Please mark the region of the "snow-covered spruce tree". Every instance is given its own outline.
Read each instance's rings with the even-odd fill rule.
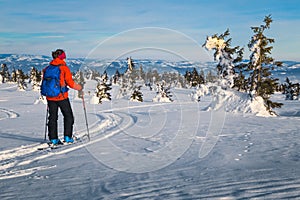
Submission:
[[[186,84],[187,82],[187,87],[190,88],[191,86],[192,79],[192,75],[190,71],[187,70],[184,76],[185,78]]]
[[[179,73],[178,72],[176,80],[176,84],[175,87],[180,88],[184,88],[185,86],[185,78]]]
[[[126,74],[123,74],[123,76],[121,76],[118,82],[119,82],[120,87],[119,92],[117,96],[117,98],[121,98],[128,95],[129,93],[130,88],[129,83],[128,74],[124,73]]]
[[[109,83],[107,83],[108,78],[106,73],[104,73],[98,81],[98,83],[96,87],[96,90],[94,98],[93,97],[94,101],[92,103],[96,104],[100,104],[104,101],[110,101],[111,99],[111,93],[110,95],[109,90],[111,90],[111,84]]]
[[[141,91],[141,87],[143,86],[134,86],[132,96],[131,94],[130,101],[134,101],[143,102],[143,95]]]
[[[31,85],[32,85],[32,90],[37,91],[40,89],[41,82],[42,78],[41,72],[34,67],[32,67],[30,73],[30,77],[29,77]]]
[[[299,83],[294,84],[290,81],[288,77],[287,76],[286,81],[283,85],[284,92],[283,90],[283,92],[286,96],[285,100],[298,100],[299,92]]]
[[[167,85],[166,84],[163,80],[162,83],[158,83],[157,86],[157,94],[155,98],[153,98],[153,102],[170,102],[174,101],[172,99],[172,95],[170,91],[170,88],[165,86]]]
[[[201,101],[201,97],[202,97],[209,94],[209,87],[205,86],[207,85],[201,84],[196,88],[196,91],[194,92],[192,92],[191,97],[192,101],[199,102]]]
[[[294,93],[293,94],[294,100],[298,100],[299,98],[300,88],[300,84],[298,83],[292,85],[295,87],[293,87],[294,89]]]
[[[142,65],[140,65],[140,68],[138,70],[134,68],[133,69],[130,74],[131,83],[133,84],[132,91],[131,95],[130,100],[135,101],[143,102],[143,95],[141,91],[141,86],[145,84],[145,73],[144,73]]]
[[[92,70],[91,79],[92,80],[98,80],[96,79],[100,78],[100,73],[98,71],[94,70]]]
[[[159,83],[159,82],[161,79],[161,77],[157,70],[155,68],[152,72],[151,68],[146,74],[145,82],[148,83],[152,84],[150,85],[155,85],[155,84]]]
[[[199,74],[196,69],[197,68],[193,68],[193,71],[192,72],[188,71],[187,70],[184,76],[187,82],[190,87],[196,87],[205,82],[204,80],[205,80],[203,73],[204,74],[203,70],[202,72],[199,76]]]
[[[0,83],[4,83],[9,81],[10,80],[10,76],[7,65],[5,64],[1,64],[0,79]]]
[[[25,81],[27,78],[27,77],[23,72],[21,69],[18,69],[16,72],[16,78],[18,85],[18,90],[21,91],[25,91],[27,87],[27,85]]]
[[[118,68],[112,78],[112,80],[113,84],[117,84],[119,82],[121,75],[119,71],[118,72]]]
[[[234,47],[230,47],[231,43],[231,38],[225,41],[226,37],[227,37],[231,34],[230,33],[228,29],[222,34],[218,35],[216,34],[207,38],[206,41],[203,46],[208,50],[214,50],[214,58],[218,63],[217,67],[218,73],[219,76],[221,81],[221,86],[224,88],[228,88],[226,87],[232,88],[234,85],[235,72],[234,69],[238,63],[242,60],[243,50],[243,49],[238,46]]]
[[[171,83],[170,81],[171,87],[173,87],[182,88],[184,84],[184,79],[182,75],[180,73],[176,72],[172,72],[171,74],[170,72],[170,79]]]
[[[161,80],[161,74],[158,74],[160,73],[156,70],[158,69],[154,69],[152,72],[152,78],[153,84],[156,84],[160,82]]]
[[[16,83],[17,82],[17,78],[16,71],[17,70],[13,69],[11,75],[11,81]]]
[[[275,108],[279,108],[284,104],[280,103],[274,102],[270,100],[271,95],[274,94],[275,90],[278,85],[278,79],[272,78],[270,69],[271,71],[275,66],[279,66],[283,63],[278,62],[274,62],[274,59],[270,55],[273,48],[270,44],[274,43],[274,39],[268,38],[264,35],[265,30],[269,29],[272,22],[271,15],[264,17],[264,23],[258,27],[251,27],[254,33],[248,45],[251,52],[250,59],[248,66],[250,72],[250,76],[248,81],[249,93],[252,99],[259,96],[263,98],[266,109],[272,114],[277,114],[271,109]]]
[[[243,69],[241,68],[234,80],[234,89],[235,87],[238,91],[245,92],[247,91],[247,80],[243,72]]]
[[[82,71],[78,70],[75,74],[73,78],[74,78],[74,80],[76,83],[84,85],[85,83],[84,75]]]
[[[128,68],[126,72],[124,74],[120,79],[120,88],[118,96],[118,98],[121,98],[127,96],[130,100],[132,96],[132,95],[138,91],[135,90],[143,85],[144,85],[144,80],[141,79],[141,67],[140,69],[132,68],[132,70],[131,70]]]
[[[135,69],[131,70],[133,71],[127,70],[124,74],[120,79],[119,84],[120,84],[120,88],[118,96],[118,98],[123,98],[121,97],[130,96],[128,95],[132,94],[134,86],[136,82],[137,77],[138,79],[138,74],[137,74]]]
[[[192,80],[192,86],[195,87],[199,85],[204,83],[204,77],[201,77],[198,73],[196,69],[197,68],[193,68],[192,74],[190,75],[192,75],[191,80],[192,78],[191,82]]]

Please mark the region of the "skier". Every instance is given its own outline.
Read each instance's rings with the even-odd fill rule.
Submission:
[[[58,96],[52,97],[46,96],[49,111],[48,124],[48,135],[50,142],[54,145],[63,144],[58,138],[58,130],[57,126],[58,114],[58,108],[60,108],[64,118],[64,141],[68,143],[73,143],[74,141],[72,137],[73,131],[74,118],[72,110],[68,96],[68,91],[66,90],[65,92],[61,92]],[[73,79],[70,70],[66,64],[65,60],[66,56],[65,52],[61,49],[58,49],[52,53],[53,60],[49,63],[60,68],[60,84],[62,88],[68,86],[79,91],[83,96],[82,87],[80,84],[76,84]],[[42,71],[45,72],[46,68]]]

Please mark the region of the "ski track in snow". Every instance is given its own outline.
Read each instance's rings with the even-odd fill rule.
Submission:
[[[192,148],[191,153],[180,158],[177,162],[170,166],[152,173],[136,174],[117,172],[101,165],[100,171],[86,170],[80,161],[68,161],[76,165],[71,168],[73,174],[68,175],[63,174],[54,175],[49,172],[62,167],[61,163],[53,164],[52,157],[56,160],[65,159],[65,155],[72,157],[72,152],[85,148],[102,140],[113,137],[122,132],[126,134],[126,130],[135,127],[140,119],[136,111],[140,112],[141,109],[155,106],[159,108],[167,103],[151,105],[137,105],[101,110],[95,113],[96,119],[89,126],[92,140],[87,144],[84,139],[85,128],[76,131],[75,135],[84,140],[71,146],[62,147],[55,150],[46,150],[40,151],[36,149],[47,145],[39,143],[21,146],[11,149],[0,151],[0,180],[4,189],[0,195],[0,199],[11,199],[15,198],[14,194],[22,194],[24,199],[50,199],[69,199],[118,199],[205,199],[300,199],[300,183],[299,174],[295,171],[295,178],[287,172],[287,176],[278,168],[281,176],[277,176],[276,165],[282,166],[282,159],[290,153],[289,148],[297,148],[297,144],[287,144],[277,147],[279,142],[275,140],[270,140],[270,146],[266,145],[266,139],[261,147],[265,148],[261,150],[258,142],[262,142],[259,134],[255,133],[262,124],[254,124],[252,128],[250,122],[248,125],[249,131],[231,133],[228,129],[218,135],[219,139],[215,147],[203,161],[196,156],[200,146]],[[45,187],[53,187],[53,182],[58,184],[61,189],[53,190],[44,190],[44,193],[26,191],[22,191],[26,186],[14,188],[16,182],[18,186],[27,181],[29,185],[40,180],[39,184],[43,185],[43,181],[47,181]],[[277,155],[274,151],[283,156],[278,158],[277,163],[266,164],[260,168],[248,167],[256,164],[256,158],[263,159],[260,157],[255,157],[258,153],[253,152],[265,153],[265,157],[271,160],[272,156]],[[0,108],[0,120],[7,120],[20,117],[17,112],[4,108]],[[205,133],[195,136],[195,144],[202,144],[206,138]],[[73,192],[71,196],[64,196],[66,191]],[[67,184],[70,189],[61,187],[62,184]],[[186,102],[179,105],[188,105],[193,104]],[[41,186],[35,186],[35,189],[42,189]],[[68,181],[61,180],[62,175]],[[69,170],[67,166],[62,173]],[[221,166],[230,163],[226,168]],[[176,102],[171,104],[176,108]],[[152,138],[151,142],[155,142],[155,138]],[[77,160],[77,155],[72,158]],[[280,119],[288,119],[287,116]],[[5,180],[12,185],[6,184]],[[294,156],[295,160],[299,157]]]
[[[28,165],[39,160],[45,159],[52,156],[63,154],[85,147],[86,143],[84,142],[79,143],[69,147],[56,150],[52,150],[53,152],[48,153],[47,150],[39,150],[37,149],[49,146],[45,143],[39,143],[23,146],[8,150],[0,151],[0,179],[5,179],[23,176],[26,176],[33,173],[38,170],[44,170],[48,168],[46,167],[40,167],[23,169]],[[116,116],[106,116],[109,118],[103,122],[97,121],[90,126],[90,133],[91,135],[99,132],[103,132],[105,129],[109,128],[111,123],[118,117]],[[77,132],[76,136],[84,136],[86,130],[82,130]],[[16,170],[19,166],[20,170]],[[103,137],[109,137],[108,135]],[[52,166],[48,167],[50,168],[54,167]]]
[[[19,114],[15,112],[4,108],[0,108],[0,120],[2,120],[11,118],[15,118],[19,117]]]
[[[194,171],[195,165],[191,165],[182,167],[179,172],[174,169],[162,173],[165,175],[149,175],[148,179],[137,180],[137,182],[129,182],[125,184],[112,182],[108,182],[103,185],[101,191],[108,194],[106,199],[161,199],[165,198],[172,199],[236,199],[237,196],[242,195],[243,199],[275,199],[282,197],[289,199],[299,197],[300,180],[291,178],[264,178],[264,176],[252,178],[250,177],[246,180],[242,180],[231,178],[235,176],[235,171],[230,171],[224,174],[220,173],[220,177],[211,179],[205,176],[191,177],[182,177],[181,172],[185,173],[189,171]],[[81,148],[85,147],[86,143],[79,144],[51,151],[37,151],[37,148],[44,144],[34,144],[20,147],[0,152],[1,171],[3,171],[0,175],[0,180],[4,180],[23,177],[25,176],[34,179],[46,179],[50,177],[34,175],[39,171],[48,170],[58,167],[55,165],[43,165],[35,166],[38,161],[46,159],[53,156],[63,155]],[[90,125],[90,132],[93,139],[90,143],[92,144],[104,139],[111,137],[123,130],[133,126],[135,122],[132,115],[124,112],[117,112],[111,113],[104,110],[97,114],[99,120]],[[235,161],[241,161],[246,154],[250,152],[254,144],[252,140],[252,132],[237,134],[222,134],[218,136],[224,138],[238,137],[242,147],[236,155]],[[268,174],[273,169],[259,169],[252,172],[259,173],[264,173]],[[77,131],[77,135],[83,135],[85,130]],[[197,139],[204,141],[205,137],[198,136]],[[109,129],[109,134],[102,134]],[[72,187],[76,187],[75,182]]]
[[[24,168],[34,162],[45,159],[52,156],[65,154],[76,150],[84,147],[91,144],[96,143],[104,139],[111,137],[116,134],[125,130],[134,124],[133,116],[123,112],[118,112],[118,114],[112,113],[113,112],[121,111],[125,109],[132,109],[144,107],[151,107],[154,105],[147,105],[145,106],[132,106],[124,108],[118,108],[103,110],[97,116],[99,119],[89,126],[90,134],[93,140],[88,143],[84,142],[65,148],[61,148],[57,150],[53,150],[49,153],[43,154],[43,152],[48,152],[45,150],[37,150],[40,148],[47,147],[47,143],[39,143],[28,145],[23,146],[12,149],[6,150],[0,152],[0,171],[3,171],[0,174],[0,179],[7,179],[17,177],[30,175],[31,174],[38,170],[44,170],[48,168],[46,167],[39,167],[31,169],[23,169]],[[6,112],[9,118],[14,118],[19,115],[15,112],[0,108],[0,111]],[[86,130],[80,130],[75,134],[78,138],[85,136]],[[117,129],[99,137],[99,133],[100,134],[114,127],[117,127]],[[164,104],[157,104],[154,106],[160,106]],[[17,171],[18,167],[23,168]],[[51,168],[54,166],[48,167]],[[42,153],[42,155],[38,154]]]
[[[56,150],[51,150],[51,152],[47,152],[47,150],[38,150],[39,148],[43,148],[49,146],[45,143],[39,143],[28,145],[26,145],[12,149],[6,150],[0,152],[0,180],[30,175],[35,172],[39,170],[51,169],[56,166],[40,167],[31,168],[23,169],[31,164],[40,160],[42,160],[52,156],[62,155],[76,150],[100,141],[107,138],[111,137],[116,134],[128,128],[134,124],[134,120],[133,120],[131,115],[123,112],[119,112],[118,114],[112,113],[111,112],[121,111],[125,108],[119,108],[117,109],[112,109],[102,110],[101,114],[97,114],[98,120],[93,123],[89,125],[90,134],[93,140],[88,143],[84,142],[73,145],[65,148],[63,147]],[[7,109],[0,108],[0,111],[6,112],[9,118],[13,118],[18,117],[18,114],[12,111],[8,111]],[[86,130],[80,130],[73,134],[80,138],[85,136]],[[114,127],[117,127],[117,129],[108,133],[109,134],[101,135],[101,134]],[[149,105],[147,106],[132,106],[127,108],[133,109],[137,107],[150,107]],[[162,104],[158,104],[155,106],[159,106]],[[19,170],[16,168],[20,168]]]

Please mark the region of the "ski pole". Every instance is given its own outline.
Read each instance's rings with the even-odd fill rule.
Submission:
[[[48,105],[47,103],[46,119],[45,122],[45,128],[44,141],[46,141],[47,128],[48,122],[47,124],[49,110]]]
[[[84,111],[86,124],[87,132],[88,141],[90,141],[90,136],[89,132],[88,123],[86,111],[86,108],[84,98],[84,94],[82,94],[82,99]]]

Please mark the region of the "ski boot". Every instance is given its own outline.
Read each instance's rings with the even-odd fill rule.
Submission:
[[[58,139],[51,139],[50,142],[50,144],[54,146],[60,145],[64,144]]]
[[[74,139],[73,138],[68,136],[64,136],[64,142],[66,143],[70,143],[68,144],[73,143],[74,143]]]

